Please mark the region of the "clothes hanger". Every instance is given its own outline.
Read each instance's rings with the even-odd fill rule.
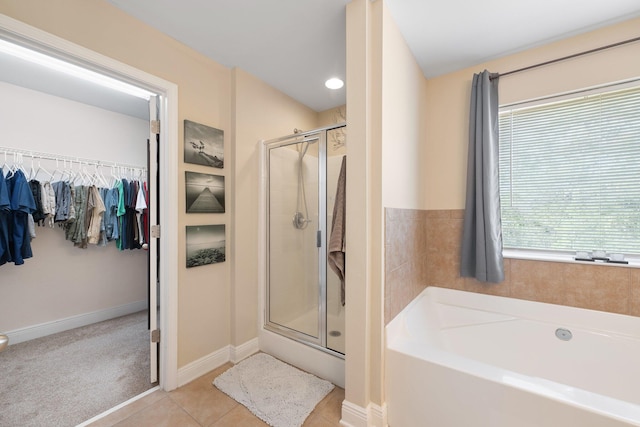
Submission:
[[[38,167],[34,175],[33,179],[37,179],[39,173],[41,172],[48,176],[49,182],[53,179],[53,174],[49,173],[46,169],[42,167],[40,158],[38,161]],[[57,159],[56,162],[57,164]]]

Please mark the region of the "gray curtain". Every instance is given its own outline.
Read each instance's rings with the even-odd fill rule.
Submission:
[[[498,149],[498,75],[485,71],[473,76],[470,108],[469,141],[466,198],[461,260],[461,277],[473,277],[482,282],[502,282],[504,278],[499,188]]]

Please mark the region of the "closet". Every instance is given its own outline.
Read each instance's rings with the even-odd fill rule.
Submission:
[[[149,106],[140,110],[139,105],[118,107],[118,96],[111,98],[116,101],[105,107],[78,102],[87,83],[79,83],[80,91],[64,96],[54,78],[30,86],[25,78],[9,82],[10,78],[0,74],[0,162],[6,174],[9,169],[22,169],[27,175],[36,174],[38,179],[74,177],[76,184],[113,185],[116,178],[145,182],[147,176],[149,127]],[[104,245],[87,244],[83,249],[65,238],[65,230],[54,223],[52,227],[45,222],[42,226],[35,225],[36,236],[31,243],[33,256],[19,266],[11,262],[0,266],[0,330],[10,336],[10,345],[85,324],[148,309],[149,301],[149,252],[141,248],[119,249],[114,240]],[[50,84],[53,94],[41,91]]]

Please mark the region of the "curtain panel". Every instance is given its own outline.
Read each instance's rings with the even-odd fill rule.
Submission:
[[[498,283],[504,280],[499,184],[498,115],[498,75],[485,71],[473,76],[470,105],[469,138],[466,197],[460,273],[462,277],[473,277],[480,281]]]

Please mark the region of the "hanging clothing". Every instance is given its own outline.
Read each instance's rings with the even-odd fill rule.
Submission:
[[[44,215],[42,203],[42,196],[41,185],[39,181],[35,180],[29,180],[29,186],[36,205],[36,210],[32,213],[33,221],[40,226],[44,224],[45,215]]]
[[[73,204],[75,208],[75,220],[73,221],[69,220],[65,226],[65,238],[73,242],[75,246],[83,248],[86,247],[87,241],[87,227],[86,218],[88,194],[88,186],[79,185],[71,188],[75,196]]]
[[[148,207],[149,203],[149,193],[146,181],[143,184],[143,189],[146,203],[147,207],[143,210],[143,225],[144,241],[149,244],[149,211]]]
[[[144,219],[144,215],[147,209],[147,205],[143,183],[138,180],[137,185],[138,189],[135,207],[136,214],[137,218],[137,222],[139,233],[139,244],[141,245],[148,242],[145,237]]]
[[[51,184],[54,192],[55,202],[54,222],[63,222],[68,220],[70,216],[70,207],[73,202],[71,191],[71,187],[68,182],[58,181]]]
[[[126,224],[125,223],[125,215],[126,211],[125,204],[125,196],[126,180],[118,180],[114,185],[118,192],[118,202],[116,214],[117,216],[119,233],[116,242],[117,248],[121,250],[125,249],[126,233],[124,232]]]
[[[9,222],[11,218],[11,210],[10,199],[5,179],[1,169],[0,170],[0,266],[6,263],[12,261],[9,237]]]
[[[106,196],[104,197],[105,211],[103,218],[104,220],[105,236],[108,241],[119,239],[119,234],[118,219],[117,212],[118,214],[119,192],[116,187],[110,189],[106,189]]]
[[[87,216],[88,220],[87,227],[87,239],[89,244],[98,244],[100,239],[102,219],[105,210],[105,206],[99,191],[95,186],[89,187],[87,206]]]
[[[49,182],[41,182],[41,197],[42,211],[44,215],[45,219],[44,218],[45,225],[53,226],[55,214],[56,202],[55,193],[52,184]]]
[[[136,181],[132,181],[128,183],[129,189],[125,196],[127,196],[126,211],[125,217],[126,217],[127,242],[126,249],[141,249],[140,241],[140,237],[136,213],[136,205],[138,189],[138,185]]]
[[[7,186],[10,199],[11,215],[11,219],[9,223],[9,241],[12,259],[16,265],[20,265],[24,264],[24,260],[33,256],[30,243],[31,239],[29,232],[29,221],[28,216],[35,211],[36,207],[29,185],[22,171],[18,169],[7,180]]]

